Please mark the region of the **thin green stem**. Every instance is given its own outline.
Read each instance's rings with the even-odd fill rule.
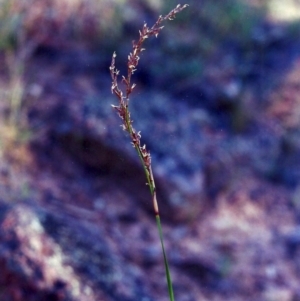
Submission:
[[[159,215],[156,215],[156,220],[160,238],[163,254],[167,281],[170,301],[175,301],[173,289],[172,283],[171,276],[168,263],[166,252],[165,250],[163,237],[161,224],[160,217]]]
[[[155,189],[154,183],[152,183],[151,178],[151,176],[146,165],[145,164],[142,152],[141,151],[139,146],[135,144],[134,143],[134,147],[141,161],[147,180],[150,190],[152,196],[153,196]],[[126,108],[125,121],[126,125],[126,129],[132,138],[133,134],[133,131],[130,119],[128,108]]]
[[[164,20],[174,20],[175,15],[187,7],[187,3],[183,6],[179,4],[165,16],[160,16],[154,25],[150,29],[145,22],[141,31],[139,31],[140,36],[138,41],[133,43],[133,51],[129,54],[127,67],[128,67],[127,79],[122,75],[122,81],[126,87],[126,93],[124,98],[122,90],[118,86],[118,82],[117,78],[119,74],[119,70],[116,69],[115,62],[116,52],[113,53],[111,65],[109,69],[112,79],[111,91],[116,95],[119,100],[119,106],[111,105],[117,112],[120,117],[123,121],[123,129],[127,131],[131,137],[132,143],[136,150],[143,166],[150,192],[152,196],[154,210],[161,244],[163,255],[167,281],[170,301],[175,301],[174,296],[170,272],[164,244],[158,204],[156,196],[156,190],[154,178],[152,171],[150,153],[145,146],[141,146],[140,141],[141,136],[139,132],[136,132],[132,125],[132,121],[130,118],[130,113],[128,107],[129,101],[129,97],[135,86],[135,84],[131,85],[131,77],[137,67],[139,59],[139,54],[146,49],[142,48],[143,42],[150,36],[157,36],[163,27],[161,24]]]
[[[151,167],[147,167],[144,160],[143,155],[138,145],[134,144],[134,146],[136,150],[141,161],[142,165],[144,169],[150,191],[153,198],[153,202],[156,219],[157,226],[163,254],[166,276],[170,301],[175,301],[172,283],[170,271],[164,244],[162,229],[160,218],[157,201],[156,198],[156,192],[154,178],[151,169]],[[128,109],[126,111],[125,121],[127,130],[131,136],[133,135],[133,131],[130,120]]]

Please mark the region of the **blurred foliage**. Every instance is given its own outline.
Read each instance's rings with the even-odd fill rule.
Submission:
[[[167,30],[168,31],[165,35],[166,42],[163,51],[173,59],[164,61],[167,65],[166,71],[174,77],[178,81],[188,78],[199,78],[203,73],[206,66],[211,60],[215,60],[219,55],[221,60],[220,50],[225,53],[227,49],[238,47],[247,43],[253,36],[255,28],[264,20],[265,10],[262,8],[258,9],[250,6],[246,2],[235,0],[218,1],[212,0],[205,0],[199,1],[191,0],[189,9],[176,20]],[[172,0],[167,0],[165,6],[170,7],[175,5],[176,1]]]
[[[24,26],[24,10],[20,9],[21,1],[7,0],[2,0],[0,3],[0,40],[1,62],[1,69],[2,73],[1,84],[2,87],[0,96],[1,106],[0,114],[1,118],[0,122],[1,128],[0,142],[1,152],[10,152],[16,147],[16,143],[22,142],[27,142],[31,134],[27,127],[26,106],[23,101],[25,91],[24,70],[26,62],[34,50],[35,47],[31,40],[27,40],[26,29]],[[30,6],[31,2],[26,4]]]
[[[62,1],[56,0],[51,1],[43,0],[0,0],[0,50],[18,46],[20,42],[31,40],[38,44],[56,47],[62,47],[67,43],[75,40],[82,42],[92,43],[99,40],[112,39],[121,31],[120,25],[123,20],[121,10],[125,1],[115,0],[101,0],[97,1],[91,0],[79,0],[75,1],[63,0]]]
[[[20,35],[20,31],[22,31],[21,25],[21,12],[15,12],[13,11],[14,1],[8,0],[2,0],[0,3],[0,49],[11,49],[16,47],[17,40],[17,36]]]

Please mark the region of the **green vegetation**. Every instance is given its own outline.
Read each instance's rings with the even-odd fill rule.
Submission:
[[[133,122],[130,115],[129,104],[129,97],[136,85],[131,83],[132,76],[138,65],[140,57],[139,56],[144,49],[142,47],[145,40],[151,36],[158,36],[158,35],[164,26],[161,26],[162,22],[166,20],[173,20],[178,13],[189,5],[178,5],[164,17],[160,16],[154,25],[150,29],[145,22],[142,30],[139,31],[139,40],[133,42],[133,48],[132,53],[129,54],[128,59],[127,68],[128,72],[127,77],[122,76],[122,81],[125,85],[125,93],[118,87],[118,80],[119,70],[116,69],[115,64],[116,53],[113,54],[110,70],[112,81],[111,91],[117,96],[119,102],[119,106],[111,105],[117,112],[123,123],[122,127],[124,131],[127,131],[130,136],[132,145],[134,146],[144,169],[150,192],[152,196],[154,211],[163,254],[170,301],[175,301],[171,277],[166,253],[164,243],[161,224],[154,177],[152,171],[150,152],[146,149],[146,145],[141,146],[141,134],[134,129],[132,124]]]

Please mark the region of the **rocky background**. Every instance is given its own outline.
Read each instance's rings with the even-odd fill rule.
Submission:
[[[142,131],[142,139],[151,152],[166,245],[177,301],[241,301],[300,301],[300,293],[300,26],[300,7],[298,1],[256,0],[186,0],[190,6],[173,21],[167,23],[158,38],[147,40],[134,81],[137,85],[130,102],[135,129]],[[178,4],[175,0],[52,0],[1,0],[0,5],[0,286],[0,301],[112,301],[135,301],[168,300],[162,255],[150,196],[141,166],[128,138],[120,127],[121,121],[110,107],[118,101],[110,92],[109,67],[113,51],[117,52],[116,65],[124,74],[128,52],[144,22],[150,25]]]

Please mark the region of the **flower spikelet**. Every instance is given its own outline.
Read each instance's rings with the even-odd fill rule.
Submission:
[[[117,98],[119,102],[118,106],[112,105],[113,108],[122,120],[123,121],[122,128],[128,132],[131,138],[131,143],[136,149],[144,165],[148,171],[149,175],[152,174],[151,169],[151,156],[145,145],[141,146],[141,134],[133,128],[128,106],[129,104],[129,97],[136,85],[131,83],[131,77],[137,69],[140,57],[139,56],[141,52],[145,50],[142,46],[145,40],[154,35],[156,38],[164,26],[161,25],[164,20],[172,20],[175,18],[176,14],[180,12],[188,6],[187,4],[183,5],[179,4],[165,16],[160,16],[152,27],[149,27],[145,22],[142,28],[139,32],[139,38],[137,41],[133,41],[132,50],[128,55],[127,68],[127,76],[122,76],[122,82],[125,86],[125,90],[124,92],[119,88],[118,83],[119,70],[116,69],[115,64],[116,52],[113,53],[111,64],[109,68],[112,80],[111,91]]]

